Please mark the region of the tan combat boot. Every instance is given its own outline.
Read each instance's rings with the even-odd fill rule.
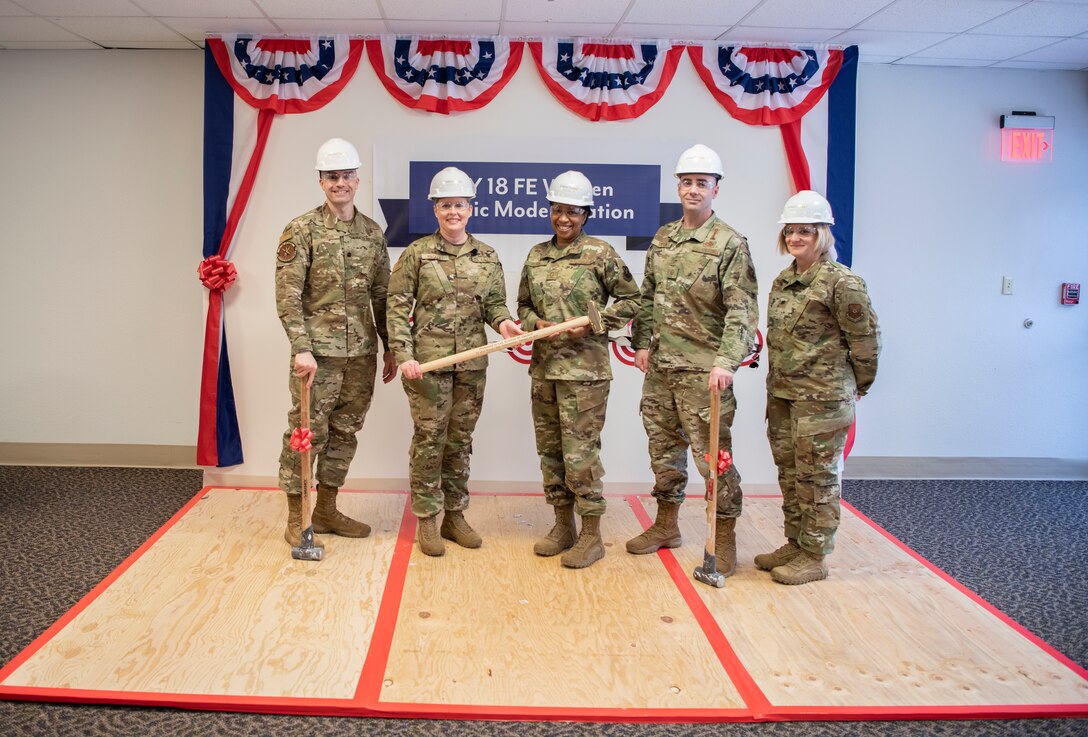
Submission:
[[[574,520],[574,504],[554,505],[555,524],[545,538],[535,543],[533,550],[535,554],[546,557],[554,556],[570,548],[576,543],[577,535]]]
[[[421,551],[428,556],[440,556],[444,555],[445,549],[444,543],[438,533],[438,528],[436,516],[418,519],[418,530],[417,537]]]
[[[801,549],[794,539],[788,539],[786,543],[774,551],[769,553],[759,554],[755,556],[754,561],[757,567],[762,570],[769,571],[779,566],[784,565],[801,553]]]
[[[681,535],[678,527],[677,516],[680,507],[680,503],[659,502],[656,520],[647,530],[638,536],[627,541],[626,548],[629,553],[636,554],[647,554],[657,551],[660,547],[671,548],[679,547],[682,543]]]
[[[795,556],[786,563],[771,570],[771,578],[777,582],[788,585],[799,585],[828,578],[828,569],[825,562],[825,556],[800,549],[800,553]]]
[[[601,516],[587,516],[582,518],[582,526],[580,535],[572,548],[562,555],[561,562],[563,566],[573,568],[585,568],[604,557],[605,553],[599,530]]]
[[[736,518],[717,518],[715,528],[715,554],[718,573],[725,577],[729,577],[735,572],[737,557],[735,527],[737,522]]]
[[[371,528],[366,524],[348,517],[337,510],[336,503],[337,489],[319,484],[317,488],[317,500],[312,519],[315,533],[330,533],[346,537],[357,538],[364,538],[370,534]]]
[[[479,548],[482,544],[482,538],[468,523],[465,519],[462,511],[447,510],[444,514],[440,530],[441,537],[452,541],[465,548]]]
[[[288,520],[284,535],[285,539],[289,545],[296,548],[301,546],[302,524],[302,498],[300,494],[296,495],[287,494],[288,512]],[[323,548],[323,545],[315,540],[314,546],[318,548]]]

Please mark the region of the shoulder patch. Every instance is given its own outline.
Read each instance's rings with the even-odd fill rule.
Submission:
[[[850,303],[847,308],[847,318],[853,321],[857,322],[861,320],[864,314],[863,307],[860,303]]]
[[[283,262],[290,262],[296,257],[297,250],[293,242],[287,241],[282,241],[277,250],[278,259]]]
[[[623,267],[623,273],[625,280],[629,281],[633,281],[633,277],[628,267],[625,264]]]

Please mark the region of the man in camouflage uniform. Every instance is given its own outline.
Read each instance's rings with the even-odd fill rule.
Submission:
[[[469,504],[468,479],[473,431],[481,413],[488,357],[484,356],[423,374],[419,365],[486,344],[485,323],[507,338],[521,333],[506,306],[505,278],[495,250],[466,232],[476,188],[464,172],[447,166],[432,179],[431,194],[439,230],[410,244],[395,264],[389,285],[387,321],[390,345],[400,366],[414,424],[409,471],[412,512],[419,518],[418,541],[425,555],[439,556],[445,553],[443,537],[469,549],[479,547],[483,541],[462,515]],[[440,531],[435,516],[445,509]]]
[[[686,456],[689,444],[700,474],[707,478],[710,469],[707,461],[710,414],[710,390],[721,393],[720,448],[732,452],[730,428],[737,408],[732,389],[734,374],[753,346],[758,315],[756,276],[746,240],[714,214],[713,203],[723,171],[717,154],[702,144],[683,152],[677,164],[678,190],[684,213],[683,219],[664,225],[656,234],[647,253],[640,310],[633,327],[636,366],[646,373],[641,408],[655,482],[652,494],[658,501],[657,519],[648,530],[627,542],[627,551],[640,555],[682,544],[677,517],[688,478]],[[720,573],[727,577],[734,572],[736,559],[735,525],[742,506],[741,479],[735,464],[718,478],[716,554]]]
[[[371,528],[344,515],[336,509],[336,495],[345,480],[372,397],[377,363],[378,337],[387,344],[385,328],[386,292],[390,270],[385,238],[378,224],[355,209],[354,198],[358,185],[359,156],[349,142],[333,138],[321,146],[316,157],[319,182],[327,202],[289,222],[279,241],[275,284],[278,313],[291,345],[291,407],[280,458],[279,485],[287,494],[289,516],[284,538],[293,546],[301,545],[301,454],[290,448],[291,429],[300,426],[300,380],[312,387],[311,416],[318,496],[312,519],[314,532],[366,538]],[[397,371],[392,352],[383,356],[383,381],[389,382]]]
[[[565,567],[585,568],[605,555],[598,527],[606,506],[603,494],[603,467],[599,459],[601,432],[605,422],[607,400],[612,376],[607,333],[595,336],[583,327],[534,343],[530,367],[532,411],[546,499],[555,509],[556,524],[544,539],[534,545],[536,555],[553,556],[567,550],[560,560]],[[639,292],[630,272],[613,247],[606,242],[586,235],[582,230],[593,205],[592,183],[580,172],[568,171],[553,179],[547,194],[555,237],[531,248],[522,271],[518,296],[518,314],[524,329],[535,330],[587,314],[590,301],[603,308],[611,297],[615,303],[600,312],[606,329],[619,329],[637,313]],[[573,519],[575,508],[582,519],[582,532],[577,537]]]
[[[786,544],[771,553],[757,555],[754,562],[782,584],[803,584],[828,577],[825,556],[832,552],[840,515],[840,472],[848,432],[854,418],[854,397],[866,394],[875,379],[881,334],[862,279],[830,257],[833,240],[829,226],[834,222],[829,203],[817,193],[804,190],[788,200],[780,222],[785,226],[778,239],[780,252],[794,255],[794,262],[775,279],[769,296],[767,405],[768,435],[782,493]]]

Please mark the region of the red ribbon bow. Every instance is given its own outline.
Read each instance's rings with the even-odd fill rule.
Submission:
[[[314,436],[313,432],[309,429],[299,427],[293,430],[290,440],[290,444],[291,448],[298,452],[303,452],[311,450]]]
[[[198,276],[206,288],[213,291],[217,290],[224,291],[230,287],[238,277],[235,266],[224,258],[218,255],[213,255],[203,260],[198,267]]]
[[[732,459],[730,454],[724,449],[719,449],[717,461],[717,470],[718,474],[724,473],[732,466]],[[710,455],[708,452],[704,457],[707,462],[710,463]]]

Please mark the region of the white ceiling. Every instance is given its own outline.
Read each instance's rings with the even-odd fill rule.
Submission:
[[[625,39],[651,38],[779,44],[859,45],[862,62],[899,64],[1088,70],[1088,0],[0,0],[0,49],[77,49],[122,48],[187,49],[202,47],[205,36],[239,31],[264,35],[353,34],[502,35],[512,37],[580,36]]]

